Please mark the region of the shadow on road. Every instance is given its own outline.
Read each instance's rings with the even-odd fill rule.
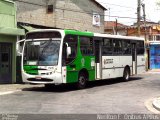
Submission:
[[[36,84],[35,87],[27,88],[22,89],[22,91],[27,91],[42,92],[59,92],[57,93],[62,92],[66,92],[75,91],[79,89],[76,89],[75,85],[73,84],[62,84],[64,85],[60,85],[54,86],[50,88],[40,87],[36,87]],[[85,89],[92,89],[90,88],[105,86],[114,84],[123,83],[123,80],[120,78],[118,78],[116,79],[101,80],[97,81],[89,82],[88,83]],[[129,82],[144,79],[141,77],[134,77],[130,78],[130,80],[125,83]]]

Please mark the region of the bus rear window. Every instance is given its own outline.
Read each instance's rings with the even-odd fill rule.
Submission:
[[[61,34],[59,32],[53,31],[49,31],[51,32],[35,32],[29,33],[26,35],[26,39],[37,39],[50,38],[61,38]]]

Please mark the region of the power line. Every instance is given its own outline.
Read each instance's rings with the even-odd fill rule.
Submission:
[[[114,6],[126,8],[130,9],[134,9],[135,11],[136,8],[125,6],[120,5],[116,4],[113,4],[104,2],[100,2],[98,3],[104,4],[113,5]]]
[[[64,10],[68,11],[81,13],[85,13],[93,15],[93,13],[89,11],[79,11],[71,9],[57,8],[56,9]],[[107,16],[117,18],[125,18],[134,19],[138,19],[136,18],[123,16],[114,16],[108,15],[100,14],[100,16]]]
[[[133,17],[122,16],[110,15],[103,15],[106,16],[117,18],[130,19],[138,19]]]
[[[118,10],[114,10],[112,11],[111,9],[112,14],[114,12],[125,12],[127,11],[126,10]],[[131,12],[132,11],[133,12],[134,11],[136,10],[127,10]]]

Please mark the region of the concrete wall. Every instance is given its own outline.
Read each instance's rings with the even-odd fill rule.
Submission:
[[[104,10],[94,2],[90,0],[31,0],[21,0],[22,2],[15,0],[17,4],[18,8],[17,14],[17,18],[18,22],[28,23],[32,24],[45,26],[50,27],[60,28],[65,29],[75,29],[83,31],[87,30],[88,31],[102,33],[104,33]],[[93,26],[92,23],[92,16],[93,12],[101,14],[101,26],[99,27]],[[51,5],[52,3],[54,6],[54,12],[49,14],[46,12],[47,6],[47,5]]]
[[[15,20],[16,16],[15,18],[16,11],[14,3],[2,0],[0,2],[0,27],[7,27],[16,28],[16,18]]]

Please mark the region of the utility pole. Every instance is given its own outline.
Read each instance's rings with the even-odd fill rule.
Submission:
[[[115,28],[116,34],[117,36],[118,30],[118,20],[116,18],[116,24]]]
[[[110,8],[108,8],[109,16],[109,20],[110,22],[110,17],[111,13],[110,12]]]
[[[145,8],[145,4],[142,4],[143,12],[144,26],[144,30],[145,44],[145,48],[146,62],[146,70],[147,72],[149,67],[148,64],[148,52],[147,45],[148,47],[147,43],[148,45],[147,36],[146,22],[146,17]]]
[[[145,42],[147,42],[147,35],[146,22],[146,17],[145,8],[145,4],[142,4],[143,12],[144,25],[145,26],[144,29]]]
[[[138,4],[137,9],[137,36],[140,36],[140,26],[141,12],[141,0],[137,0],[137,6]]]

